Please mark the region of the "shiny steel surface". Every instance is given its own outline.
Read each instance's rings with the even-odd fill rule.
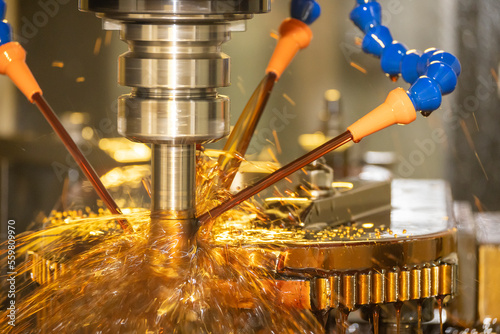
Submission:
[[[162,211],[165,212],[177,212],[172,218],[177,219],[194,219],[195,193],[195,171],[196,165],[195,148],[195,144],[179,145],[158,145],[154,144],[152,147],[152,212]]]
[[[119,76],[119,83],[124,86],[150,88],[178,89],[195,88],[203,88],[224,87],[229,85],[229,59],[226,55],[219,58],[194,59],[170,58],[135,58],[135,55],[129,53],[121,56],[119,62],[120,71]],[[177,51],[175,55],[180,57]]]
[[[228,134],[229,130],[228,117],[229,98],[217,94],[215,88],[229,85],[229,57],[221,52],[221,44],[230,39],[229,24],[197,24],[193,23],[173,24],[149,24],[123,23],[122,28],[122,37],[129,45],[129,51],[119,58],[119,84],[135,88],[131,94],[120,97],[119,107],[119,130],[122,135],[137,141],[160,143],[202,143],[216,140]]]
[[[199,15],[216,14],[245,14],[264,13],[270,10],[270,0],[247,0],[243,1],[239,0],[79,0],[79,8],[82,10],[115,15],[121,14],[130,16],[140,14],[157,14],[161,15],[170,14],[178,14],[182,15],[193,14]]]
[[[229,131],[229,99],[221,95],[214,98],[199,98],[194,100],[187,98],[176,98],[175,100],[166,98],[149,98],[135,97],[131,95],[125,95],[119,98],[118,130],[121,135],[136,141],[152,143],[205,143],[217,140],[227,135]]]
[[[270,1],[263,0],[80,0],[79,5],[80,10],[93,12],[121,29],[121,38],[129,45],[129,51],[119,57],[119,84],[133,88],[131,94],[122,96],[119,101],[118,122],[119,133],[132,140],[153,144],[152,167],[152,228],[157,236],[162,235],[170,228],[180,233],[179,242],[188,247],[189,241],[193,236],[195,197],[195,144],[212,142],[229,134],[229,99],[218,94],[216,88],[230,85],[230,58],[221,51],[221,45],[230,39],[235,21],[249,18],[255,13],[267,12],[270,8]]]
[[[197,228],[195,216],[195,188],[196,148],[194,143],[182,145],[164,145],[152,144],[152,162],[151,217],[148,255],[150,262],[167,275],[174,276],[178,275],[178,270],[189,263],[186,259],[186,255],[191,251]],[[165,243],[165,239],[173,238],[170,242]]]
[[[122,28],[122,39],[128,42],[130,51],[119,57],[119,83],[124,86],[148,88],[181,89],[214,88],[228,86],[230,82],[229,71],[229,57],[221,52],[221,44],[230,39],[230,25],[226,23],[213,24],[207,25],[186,23],[166,25],[158,24],[124,24]]]

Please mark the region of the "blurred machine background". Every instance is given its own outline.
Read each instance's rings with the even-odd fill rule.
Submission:
[[[373,136],[350,149],[347,166],[350,175],[358,174],[363,165],[371,160],[369,152],[392,152],[389,158],[375,163],[389,168],[397,178],[442,179],[450,182],[454,199],[470,203],[475,211],[500,211],[500,92],[498,82],[500,59],[500,2],[491,0],[424,0],[382,0],[384,24],[390,27],[395,39],[421,50],[431,45],[455,53],[461,61],[463,70],[456,93],[445,98],[442,108],[426,121],[421,121],[405,127],[394,127]],[[149,162],[149,155],[139,161],[120,159],[105,152],[102,139],[119,137],[116,130],[117,96],[127,93],[128,88],[118,87],[116,57],[127,50],[127,45],[119,40],[117,31],[103,31],[101,20],[78,12],[77,1],[60,0],[20,1],[8,1],[10,21],[16,29],[16,38],[28,51],[28,63],[43,88],[46,96],[67,126],[98,173],[102,175],[116,167]],[[276,156],[281,163],[286,163],[306,152],[298,143],[300,135],[314,133],[323,129],[322,118],[325,108],[325,92],[333,88],[340,92],[344,126],[350,124],[383,101],[390,90],[400,85],[385,78],[378,60],[364,54],[356,42],[362,35],[348,18],[354,1],[329,0],[321,2],[323,16],[311,26],[315,37],[310,46],[299,54],[277,84],[248,152],[253,160],[270,159],[266,148],[274,141],[271,129],[276,129],[282,152]],[[83,179],[71,158],[38,111],[19,93],[5,77],[1,77],[0,166],[0,218],[2,222],[10,218],[15,219],[19,227],[25,227],[53,209],[95,207],[92,187],[78,181]],[[254,88],[259,82],[276,43],[273,37],[280,22],[289,14],[289,0],[274,0],[271,13],[256,16],[248,22],[246,32],[236,33],[223,47],[224,52],[232,56],[231,87],[219,91],[231,97],[231,125],[235,122]],[[144,195],[144,202],[133,204],[146,207],[148,198]],[[215,143],[210,147],[221,148],[224,143]],[[498,243],[483,240],[485,244]]]

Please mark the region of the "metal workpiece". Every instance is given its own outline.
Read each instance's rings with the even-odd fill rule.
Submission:
[[[332,185],[334,177],[334,173],[332,168],[326,164],[325,158],[321,158],[304,167],[305,172],[301,181],[303,187],[298,189],[299,194],[314,199],[331,196],[336,192]]]
[[[333,171],[325,166],[319,163],[310,165],[305,169],[307,174],[301,175],[302,181],[297,191],[303,198],[280,198],[273,197],[265,200],[266,214],[272,215],[273,221],[279,221],[282,226],[293,226],[298,225],[310,228],[331,227],[358,220],[379,213],[387,213],[391,207],[391,181],[346,180],[350,182],[332,182]]]
[[[391,185],[390,181],[370,181],[352,180],[354,181],[344,183],[340,182],[332,186],[334,191],[330,190],[331,196],[325,196],[328,192],[327,188],[319,188],[311,190],[311,194],[318,197],[313,201],[311,206],[302,218],[303,223],[306,226],[323,222],[331,226],[358,220],[377,213],[387,212],[391,206]],[[319,170],[315,170],[316,176],[313,172],[310,180],[327,179],[327,173]]]
[[[380,201],[380,194],[392,194],[392,200],[381,202],[386,211],[371,210],[372,212],[346,224],[313,224],[303,227],[307,230],[301,238],[294,236],[290,239],[285,232],[280,240],[280,232],[273,231],[274,238],[267,243],[264,238],[253,238],[240,231],[233,237],[238,248],[234,250],[240,257],[259,259],[251,264],[274,274],[281,280],[289,280],[297,285],[304,281],[311,283],[302,287],[309,289],[300,305],[308,305],[317,310],[340,308],[351,310],[366,306],[401,302],[405,303],[456,294],[457,262],[456,231],[450,210],[449,191],[445,182],[436,180],[394,180],[388,190],[382,182],[382,193],[369,185],[363,191],[373,195],[365,197],[361,186],[355,197],[363,198],[363,202]],[[221,234],[223,243],[219,249],[222,259],[225,255],[228,239],[228,234]],[[346,197],[356,204],[356,198],[351,197],[350,190],[357,189],[354,181],[353,187],[340,194],[339,198]],[[316,222],[326,221],[321,219]]]
[[[215,232],[225,237],[220,239],[221,244],[225,245],[230,241],[242,248],[237,249],[244,256],[249,256],[253,253],[259,253],[260,265],[273,272],[301,277],[314,277],[322,273],[335,272],[377,270],[384,269],[389,271],[385,279],[390,279],[392,267],[411,271],[414,267],[422,270],[421,278],[430,277],[433,284],[422,283],[422,297],[428,294],[436,295],[440,294],[438,280],[439,274],[437,266],[431,266],[430,274],[424,265],[439,262],[457,264],[456,230],[450,209],[449,192],[446,182],[437,180],[394,180],[389,188],[393,196],[388,206],[384,203],[385,211],[372,210],[372,213],[351,221],[348,225],[328,224],[317,224],[307,227],[303,236],[291,238],[285,232],[282,237],[277,231],[272,234],[276,237],[268,242],[264,239],[245,235],[245,231],[233,234],[216,228]],[[366,191],[371,194],[373,188],[367,186]],[[356,196],[369,199],[360,192]],[[346,191],[344,196],[349,197],[350,193]],[[380,198],[372,198],[374,202]],[[325,222],[321,219],[315,222]],[[217,236],[215,242],[219,243]]]
[[[456,292],[450,290],[447,294],[432,294],[424,298],[413,298],[405,299],[399,280],[399,273],[397,269],[390,271],[372,271],[354,274],[348,273],[335,273],[328,276],[309,279],[303,279],[279,277],[274,283],[282,293],[280,297],[282,304],[291,305],[299,309],[327,310],[340,307],[351,311],[361,307],[373,305],[385,305],[397,302],[408,302],[423,301],[433,297],[442,297],[452,295]],[[165,256],[169,255],[170,261],[187,256],[192,247],[189,236],[194,231],[189,229],[189,225],[183,224],[174,224],[169,220],[162,220],[160,216],[156,218],[150,228],[159,229],[152,235],[161,235],[163,239],[180,235],[186,236],[180,242],[169,248],[169,252],[165,252]],[[50,283],[65,271],[64,265],[46,259],[36,253],[30,252],[28,259],[32,277],[34,281],[40,284]],[[440,269],[446,267],[456,268],[456,265],[444,264],[435,265],[429,264],[435,267],[440,276],[436,277],[438,286],[442,282],[447,282],[444,286],[449,286],[449,282],[455,281],[454,270],[449,271]],[[419,285],[411,280],[410,289],[417,289]],[[422,271],[426,268],[414,268],[414,270]],[[165,245],[164,241],[158,245]],[[435,283],[431,280],[430,285]]]
[[[407,280],[409,271],[402,270],[400,271],[396,269],[391,271],[372,271],[355,274],[349,273],[344,273],[334,274],[328,277],[324,277],[311,279],[311,288],[310,295],[312,308],[318,310],[323,310],[341,307],[351,311],[359,307],[380,304],[400,302],[417,301],[423,299],[412,294],[408,291],[421,291],[421,287],[420,282]],[[456,265],[444,264],[434,265],[439,273],[436,284],[442,287],[447,292],[442,294],[434,294],[426,298],[452,295],[456,292],[448,288],[456,278],[454,272]],[[423,268],[414,268],[415,271],[422,271]],[[385,291],[385,295],[380,295],[379,291]],[[445,267],[452,270],[444,270]]]

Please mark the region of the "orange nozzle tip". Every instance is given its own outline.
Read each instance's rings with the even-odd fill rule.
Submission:
[[[10,42],[0,46],[0,74],[7,75],[28,99],[33,104],[33,96],[37,93],[41,95],[42,91],[32,73],[26,63],[26,52],[20,44],[16,42]]]
[[[416,111],[414,105],[403,88],[396,88],[388,94],[386,101],[381,105],[357,121],[348,128],[352,135],[354,142],[359,142],[362,138],[395,124],[408,124],[412,122],[416,119]]]
[[[311,42],[313,35],[311,30],[307,24],[299,20],[291,18],[287,18],[282,23],[279,30],[280,38],[269,63],[266,70],[266,74],[272,72],[276,74],[276,81],[277,81],[299,50],[307,47]]]

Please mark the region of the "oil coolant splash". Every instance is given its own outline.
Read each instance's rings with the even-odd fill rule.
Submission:
[[[169,247],[175,247],[175,238],[166,235],[164,240],[155,238],[155,242],[163,242],[166,253],[160,254],[151,251],[149,229],[150,215],[148,211],[136,209],[123,216],[133,225],[134,233],[123,233],[112,217],[104,213],[93,215],[80,212],[58,213],[53,216],[45,229],[19,238],[18,255],[33,251],[44,261],[44,265],[59,263],[62,269],[57,276],[38,286],[34,283],[19,285],[17,304],[16,327],[9,327],[5,313],[0,320],[0,332],[5,333],[241,333],[322,333],[321,327],[311,314],[283,307],[280,303],[279,293],[268,273],[250,269],[249,259],[242,258],[228,248],[223,255],[215,250],[209,231],[200,236],[190,252],[184,253],[174,260],[168,252]],[[215,162],[200,155],[199,160],[198,187],[199,213],[216,205],[228,194],[221,194],[213,185],[217,167]],[[245,207],[225,213],[218,221],[229,222],[259,210],[247,203]],[[19,282],[24,275],[33,275],[32,266],[29,262],[17,267]],[[158,266],[157,258],[169,258],[170,266]]]

